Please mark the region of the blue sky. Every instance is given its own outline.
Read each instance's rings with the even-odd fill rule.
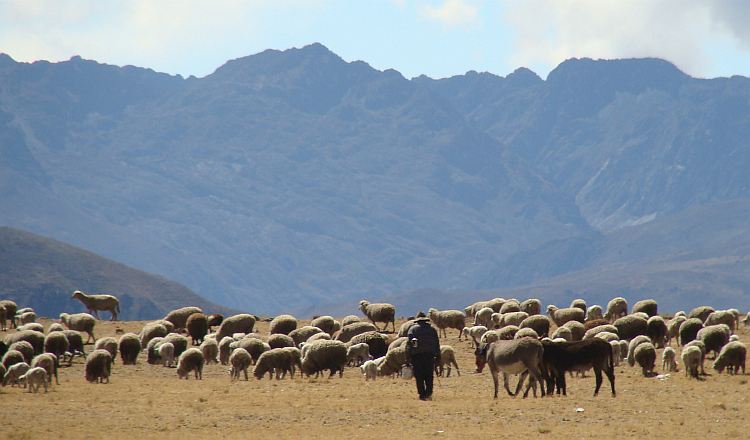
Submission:
[[[114,65],[134,65],[174,74],[205,76],[229,60],[271,49],[280,50],[320,42],[347,61],[363,60],[379,70],[394,68],[408,78],[423,74],[437,79],[463,73],[469,70],[486,71],[505,76],[519,67],[528,67],[545,79],[549,71],[566,59],[574,57],[605,58],[655,57],[666,59],[691,76],[707,78],[736,75],[750,76],[750,1],[742,0],[303,0],[0,0],[0,50],[18,61],[31,62],[36,60],[63,61],[75,55]]]

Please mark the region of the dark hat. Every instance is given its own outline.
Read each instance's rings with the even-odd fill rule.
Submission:
[[[425,321],[429,320],[424,312],[420,310],[417,314],[416,321]]]

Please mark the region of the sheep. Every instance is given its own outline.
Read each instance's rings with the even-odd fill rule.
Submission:
[[[353,337],[348,343],[350,346],[361,343],[366,343],[369,348],[369,353],[374,357],[379,357],[385,355],[388,350],[388,337],[376,331],[362,333]]]
[[[87,356],[84,368],[85,379],[89,382],[96,383],[102,383],[106,382],[109,383],[109,377],[111,373],[111,368],[113,361],[113,359],[109,351],[101,349],[94,350]]]
[[[474,320],[473,324],[474,326],[479,325],[483,325],[489,328],[492,327],[492,316],[494,312],[491,308],[485,307],[476,312],[474,316]],[[431,311],[436,310],[431,308],[429,314],[433,313]],[[464,322],[460,323],[463,327]],[[457,310],[453,312],[458,312]]]
[[[316,326],[309,325],[311,326],[304,326],[296,329],[287,334],[291,337],[295,345],[295,346],[299,346],[300,343],[305,342],[312,336],[319,333],[323,333],[323,330]]]
[[[415,319],[408,319],[403,323],[401,324],[397,333],[398,338],[399,337],[405,337],[410,327],[416,323]]]
[[[630,340],[637,336],[646,334],[648,326],[648,321],[646,318],[636,315],[628,315],[618,319],[612,324],[618,329],[617,333],[621,339]]]
[[[705,344],[707,354],[713,350],[717,356],[720,352],[722,347],[729,342],[730,330],[726,324],[719,324],[702,327],[698,332],[695,339],[701,341]]]
[[[315,334],[308,338],[306,342],[309,343],[319,340],[331,340],[331,336],[328,333],[322,332],[320,333]]]
[[[520,311],[527,313],[530,316],[539,315],[541,311],[541,300],[531,298],[521,302],[520,307]]]
[[[519,328],[519,329],[515,334],[513,339],[517,339],[525,337],[531,337],[536,339],[540,339],[538,334],[534,329],[526,327],[527,328]]]
[[[706,356],[706,349],[705,344],[701,341],[697,340],[693,340],[682,347],[684,348],[692,346],[695,346],[699,348],[701,353],[701,357],[699,366],[701,375],[705,375],[704,364]]]
[[[360,367],[361,372],[365,375],[366,381],[372,380],[375,381],[377,376],[377,368],[378,364],[373,360],[368,360],[367,362],[363,363]]]
[[[233,337],[225,336],[220,341],[218,344],[219,350],[219,360],[222,365],[228,365],[229,362],[229,358],[231,354],[231,345],[234,341]]]
[[[712,307],[708,306],[700,306],[691,310],[691,312],[687,315],[688,319],[693,318],[700,319],[703,324],[709,315],[715,311]]]
[[[488,330],[480,339],[480,344],[488,344],[501,339],[500,336],[497,331],[493,330]],[[513,338],[508,338],[511,339]]]
[[[189,344],[189,340],[185,336],[175,333],[171,333],[163,338],[163,342],[169,342],[173,344],[175,349],[174,354],[175,358],[179,358],[180,355],[187,349]]]
[[[703,328],[703,321],[698,318],[690,318],[680,324],[679,331],[679,344],[683,345],[683,346],[692,341],[696,338],[698,331]]]
[[[341,320],[341,326],[342,328],[350,324],[361,322],[361,320],[358,316],[354,315],[348,315]],[[332,333],[331,336],[333,336]]]
[[[37,317],[36,313],[32,311],[28,311],[23,313],[16,315],[15,320],[17,325],[23,325],[35,322]]]
[[[111,355],[114,361],[117,355],[118,341],[111,337],[99,338],[95,343],[94,349],[104,349],[108,351]]]
[[[34,348],[28,341],[22,340],[23,341],[18,341],[14,343],[9,346],[9,351],[15,350],[22,353],[25,362],[29,363],[36,353],[35,352]]]
[[[369,345],[363,342],[352,345],[347,348],[347,364],[353,366],[359,366],[366,361],[374,359],[369,350]]]
[[[262,379],[265,373],[269,373],[269,378],[273,379],[275,373],[276,379],[280,381],[288,370],[291,374],[292,379],[294,375],[294,358],[291,351],[288,350],[289,347],[283,347],[281,348],[274,348],[261,354],[257,361],[253,370],[253,375],[258,380]]]
[[[200,345],[203,341],[208,333],[209,329],[208,318],[202,313],[193,313],[188,318],[185,325],[186,325],[187,332],[190,336],[192,340],[192,345]]]
[[[403,365],[407,364],[405,346],[401,346],[388,351],[378,366],[378,376],[391,376],[395,374],[399,374]]]
[[[137,358],[141,349],[140,338],[135,333],[125,333],[119,338],[117,350],[119,351],[123,365],[136,365]]]
[[[588,308],[586,314],[586,321],[596,320],[601,319],[603,319],[603,312],[601,306],[597,305],[593,305],[589,307]]]
[[[632,308],[631,313],[633,314],[641,312],[648,314],[648,318],[655,316],[658,314],[658,306],[656,301],[652,299],[647,299],[645,300],[641,300],[635,303]]]
[[[512,325],[509,325],[502,328],[494,331],[497,333],[499,340],[510,340],[515,339],[515,336],[520,329],[516,326]]]
[[[145,349],[147,357],[147,363],[152,365],[161,364],[161,358],[158,352],[158,346],[164,342],[165,342],[163,337],[158,337],[151,339]]]
[[[345,343],[349,342],[353,337],[359,334],[371,331],[378,331],[378,328],[374,324],[367,322],[357,322],[342,327],[342,329],[335,335],[333,339]]]
[[[280,334],[289,335],[289,333],[297,328],[298,322],[296,318],[290,315],[279,315],[272,319],[269,325],[269,334]]]
[[[321,372],[324,370],[330,370],[329,378],[333,376],[338,370],[340,378],[342,377],[346,361],[347,346],[343,342],[334,340],[329,341],[325,340],[321,340],[309,345],[309,347],[301,361],[301,372],[307,376]]]
[[[730,374],[739,374],[739,369],[742,368],[742,374],[745,375],[745,366],[747,349],[745,345],[738,341],[733,341],[725,345],[721,350],[712,367],[719,373],[723,372],[724,368],[728,367]]]
[[[602,372],[606,373],[611,386],[612,397],[616,396],[613,352],[611,344],[597,337],[585,340],[570,342],[542,342],[544,348],[543,359],[547,375],[547,392],[550,396],[554,391],[556,385],[558,394],[566,395],[566,388],[565,373],[569,371],[586,371],[593,368],[596,381],[594,396],[598,395],[602,382]]]
[[[45,336],[43,333],[31,330],[24,330],[13,333],[8,333],[3,339],[3,341],[9,348],[14,342],[25,341],[32,345],[34,354],[38,354],[44,352],[44,344]]]
[[[240,380],[240,372],[244,373],[245,381],[249,380],[247,368],[252,364],[253,360],[249,353],[244,348],[236,348],[232,353],[228,362],[231,364],[230,373],[231,380]]]
[[[94,328],[97,320],[92,315],[85,313],[80,313],[71,315],[66,313],[60,313],[60,322],[65,325],[68,329],[88,333],[88,338],[86,342],[87,344],[92,340],[96,340],[94,333]]]
[[[483,337],[481,336],[489,330],[484,326],[474,326],[472,327],[464,327],[462,331],[467,337],[471,337],[473,342],[472,347],[478,346],[477,339]]]
[[[604,332],[614,333],[619,336],[617,327],[608,323],[607,325],[602,325],[592,328],[585,333],[582,339],[584,340],[593,338],[598,334]]]
[[[208,365],[212,363],[218,364],[219,362],[218,358],[219,352],[219,346],[215,339],[206,338],[203,342],[199,347],[204,356],[205,363]]]
[[[547,316],[539,314],[533,314],[524,319],[519,325],[519,328],[531,328],[538,334],[540,338],[548,335],[551,322]]]
[[[487,307],[487,301],[478,301],[464,309],[465,316],[469,318],[475,316],[476,312],[477,312],[483,308]],[[498,310],[494,310],[495,312],[499,311],[499,308]]]
[[[405,337],[399,337],[397,338],[392,340],[388,345],[386,352],[398,347],[403,346],[405,345],[409,338]]]
[[[460,376],[460,371],[456,361],[455,352],[452,346],[446,345],[440,345],[440,356],[436,359],[435,368],[435,374],[440,377],[442,377],[445,369],[447,369],[446,377],[450,377],[451,371],[451,366],[455,367],[457,375]]]
[[[167,329],[162,323],[158,322],[153,322],[145,325],[141,330],[139,334],[140,341],[141,347],[146,347],[153,338],[166,336],[169,333]]]
[[[599,319],[595,320],[589,320],[583,323],[584,331],[588,331],[597,327],[607,325],[613,325],[608,320],[602,319]]]
[[[359,310],[374,324],[381,322],[385,323],[383,331],[386,331],[388,323],[392,324],[394,333],[396,331],[395,326],[395,308],[393,305],[386,303],[376,303],[372,304],[365,300],[359,302]]]
[[[516,312],[509,312],[501,315],[499,324],[501,328],[510,325],[519,327],[522,322],[530,316],[527,313],[522,311]]]
[[[569,342],[573,340],[572,337],[572,333],[570,329],[566,327],[562,326],[564,327],[559,327],[554,331],[550,337],[550,338],[554,340],[555,339],[561,338]]]
[[[4,309],[5,313],[5,319],[10,319],[10,327],[17,328],[17,325],[15,321],[15,316],[17,312],[18,308],[16,303],[10,300],[2,300],[0,303],[0,308]],[[5,321],[2,322],[3,330],[6,330],[5,325]]]
[[[650,342],[650,340],[647,336],[643,335],[639,335],[631,340],[628,347],[627,358],[628,363],[631,367],[635,365],[636,360],[634,354],[637,346],[643,343]]]
[[[192,348],[185,350],[179,357],[177,367],[178,378],[183,379],[181,378],[189,379],[189,373],[194,371],[195,378],[198,380],[202,380],[202,372],[205,360],[201,351],[197,348]]]
[[[549,305],[546,312],[550,317],[555,324],[559,327],[572,320],[580,322],[584,322],[584,316],[585,312],[578,307],[559,309],[553,305]]]
[[[730,329],[731,334],[733,334],[735,330],[736,326],[736,320],[735,316],[731,311],[727,310],[720,310],[712,313],[708,315],[704,323],[704,326],[708,326],[720,324],[726,324]]]
[[[215,313],[213,314],[207,315],[207,319],[209,327],[210,328],[221,325],[224,319],[223,315],[220,313]]]
[[[616,341],[610,341],[610,344],[612,348],[613,360],[614,366],[619,366],[619,365],[621,361],[621,353],[622,347],[619,342],[621,342],[618,340]]]
[[[163,366],[171,368],[174,362],[175,354],[175,348],[173,343],[169,342],[162,342],[156,346],[157,352]]]
[[[625,299],[621,297],[616,297],[609,301],[606,311],[603,318],[608,320],[609,322],[613,322],[621,317],[627,316],[627,303]]]
[[[447,328],[456,329],[459,333],[458,338],[460,342],[461,339],[462,331],[465,325],[466,315],[462,312],[458,310],[449,310],[439,311],[431,307],[428,311],[428,315],[431,321],[442,335],[442,336],[447,338]],[[485,310],[490,310],[490,317],[492,314],[492,309],[486,308],[479,311],[480,314]],[[475,323],[477,318],[480,315],[475,315]]]
[[[24,374],[18,378],[19,384],[28,385],[29,393],[38,393],[39,387],[43,385],[46,393],[48,392],[48,375],[46,370],[41,367],[34,367],[36,368],[31,368]]]
[[[512,397],[518,394],[528,373],[532,376],[531,383],[542,381],[542,375],[539,369],[543,359],[544,348],[540,341],[530,338],[522,338],[510,341],[500,340],[479,348],[475,352],[476,358],[477,372],[481,372],[485,364],[489,366],[490,372],[493,378],[494,388],[494,398],[497,398],[499,385],[499,372],[503,373],[504,386],[508,394]],[[521,374],[515,393],[510,391],[508,380],[510,374]],[[529,388],[525,390],[524,397],[528,395]],[[542,388],[542,396],[545,396],[544,386]]]
[[[155,323],[160,324],[166,329],[167,333],[167,334],[179,331],[182,330],[175,327],[174,323],[165,319],[160,319],[162,320],[158,320],[154,321]]]
[[[316,327],[326,333],[330,336],[332,335],[341,328],[341,324],[332,317],[330,316],[320,316],[311,320],[310,326]]]
[[[571,303],[570,308],[574,308],[574,307],[582,309],[585,313],[587,310],[587,306],[585,300],[581,299],[574,299]]]
[[[72,363],[73,357],[77,355],[85,356],[84,344],[83,339],[81,335],[78,331],[72,330],[64,330],[63,333],[68,340],[69,345],[68,352],[71,354],[69,360],[69,367]]]
[[[30,364],[30,368],[33,369],[39,367],[43,368],[47,374],[47,379],[49,382],[50,387],[53,375],[57,386],[59,384],[58,372],[57,369],[58,361],[57,357],[53,354],[49,353],[45,353],[37,355],[33,358]]]
[[[697,379],[699,372],[699,364],[701,363],[702,355],[700,348],[695,346],[683,346],[681,356],[685,369],[685,375],[690,376]]]
[[[599,338],[609,342],[619,341],[620,340],[617,334],[610,332],[604,331],[596,334],[595,338]]]
[[[585,333],[584,325],[577,321],[569,321],[562,326],[569,329],[571,329],[572,341],[577,341],[582,340]]]
[[[188,319],[192,314],[197,313],[203,313],[202,309],[193,306],[189,306],[174,310],[173,310],[163,319],[173,324],[176,330],[180,330],[186,328],[186,324]]]
[[[47,330],[48,333],[51,333],[57,331],[63,331],[66,329],[59,323],[52,323]]]
[[[230,336],[237,332],[252,333],[255,325],[256,320],[254,316],[249,314],[240,314],[224,319],[216,333],[216,340],[221,341],[226,336]]]
[[[100,319],[98,315],[98,311],[108,311],[112,313],[111,321],[116,321],[117,317],[120,312],[119,301],[115,296],[109,295],[87,295],[82,292],[77,290],[72,295],[71,299],[78,299],[88,310],[89,314],[93,313],[96,317],[96,319]]]
[[[18,327],[17,328],[18,331],[31,330],[36,331],[42,333],[44,333],[44,328],[42,324],[35,322],[29,322],[31,323],[26,323]]]
[[[20,376],[24,375],[30,368],[28,364],[24,362],[19,362],[6,367],[6,371],[3,377],[3,386],[10,384],[13,386],[19,384],[19,380]]]
[[[657,348],[663,348],[666,344],[667,327],[666,323],[662,317],[657,315],[658,316],[652,316],[648,319],[647,324],[646,334],[651,340],[652,344]]]
[[[270,335],[267,342],[271,348],[296,347],[295,341],[290,337],[282,333],[275,333]]]
[[[65,335],[63,331],[53,331],[48,334],[45,338],[44,343],[44,352],[54,354],[60,360],[70,348],[70,344],[68,339]]]
[[[676,360],[676,354],[675,350],[671,347],[665,347],[662,356],[662,367],[664,371],[675,372],[679,371],[678,366]]]
[[[684,316],[675,316],[667,322],[667,332],[665,337],[667,345],[671,345],[671,341],[673,338],[676,339],[678,347],[680,345],[679,334],[680,325],[688,319]]]
[[[638,345],[634,352],[635,360],[642,369],[642,373],[644,377],[649,377],[654,375],[653,370],[655,368],[656,352],[654,345],[649,342],[645,342]]]

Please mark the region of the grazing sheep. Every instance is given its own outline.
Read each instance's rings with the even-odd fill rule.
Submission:
[[[43,368],[47,375],[47,379],[49,382],[50,387],[53,375],[57,386],[59,385],[58,372],[57,370],[58,360],[56,356],[50,353],[44,353],[38,355],[34,357],[30,364],[30,368],[33,369],[39,367]]]
[[[702,356],[700,348],[696,346],[683,346],[681,356],[685,369],[685,374],[697,379],[699,372],[699,366],[701,362]]]
[[[617,327],[608,323],[607,325],[600,325],[590,329],[584,335],[582,339],[584,340],[593,338],[600,333],[605,332],[613,333],[619,336]]]
[[[747,350],[745,345],[738,341],[728,342],[722,349],[712,367],[719,373],[723,372],[724,368],[728,368],[729,374],[739,374],[739,369],[742,368],[742,374],[745,375],[745,366]]]
[[[25,386],[28,384],[29,393],[38,393],[39,387],[43,385],[46,393],[48,392],[48,375],[46,370],[41,367],[34,367],[36,368],[31,368],[24,374],[18,378],[19,383]]]
[[[653,345],[657,348],[663,348],[666,344],[667,327],[666,323],[662,317],[657,315],[658,316],[652,316],[648,319],[647,324],[646,335],[650,338]]]
[[[57,331],[63,331],[66,329],[59,323],[51,323],[47,331],[49,333],[51,333]]]
[[[570,329],[566,327],[562,326],[564,327],[559,327],[554,331],[550,337],[550,338],[554,340],[555,339],[561,338],[569,342],[573,340],[572,337],[572,333]]]
[[[327,315],[315,318],[311,321],[310,326],[316,327],[331,336],[337,331],[341,329],[341,324],[332,317]]]
[[[585,300],[581,299],[574,299],[571,303],[570,308],[572,308],[576,307],[582,309],[585,313],[587,310],[587,306]]]
[[[329,378],[333,376],[338,370],[340,378],[342,377],[346,362],[347,346],[343,342],[334,340],[329,341],[325,340],[321,340],[307,346],[308,349],[301,361],[301,371],[308,377],[313,374],[317,374],[325,370],[330,370]]]
[[[219,352],[219,346],[215,339],[205,338],[203,342],[199,347],[204,356],[205,363],[208,365],[212,363],[218,364],[219,362],[218,358]]]
[[[207,319],[209,327],[210,328],[221,325],[224,319],[223,315],[220,313],[215,313],[213,314],[207,315]]]
[[[310,343],[319,340],[332,340],[331,336],[328,333],[322,332],[313,335],[307,339],[308,340],[304,342]]]
[[[376,358],[385,355],[388,350],[388,337],[376,331],[362,333],[353,337],[348,343],[350,346],[361,343],[365,343],[369,346],[369,354]]]
[[[589,307],[588,307],[586,315],[586,321],[590,321],[594,320],[603,319],[603,312],[601,306],[597,305],[593,305]]]
[[[463,312],[456,310],[451,310],[439,311],[431,307],[428,311],[428,315],[431,321],[442,335],[442,336],[447,338],[446,328],[457,329],[459,333],[459,342],[465,325],[466,316]],[[480,314],[485,310],[490,310],[490,318],[493,312],[491,308],[486,308],[479,311]],[[480,315],[475,315],[475,323],[477,318]],[[401,328],[399,331],[399,336],[401,333]]]
[[[69,360],[69,367],[72,363],[72,360],[76,355],[85,356],[84,344],[83,339],[81,335],[78,331],[72,330],[64,330],[63,333],[68,340],[69,345],[68,352],[71,354]]]
[[[641,316],[635,315],[628,315],[616,320],[613,325],[618,329],[617,333],[621,339],[630,340],[640,335],[645,335],[648,327],[648,319]]]
[[[235,333],[241,332],[248,334],[253,332],[256,320],[254,316],[249,314],[240,314],[224,319],[216,333],[216,340],[220,341],[227,336],[231,336]]]
[[[524,319],[519,325],[519,329],[527,328],[531,328],[538,334],[540,338],[545,337],[549,334],[549,330],[551,323],[550,319],[547,316],[539,314],[533,314]]]
[[[363,342],[352,345],[347,348],[347,364],[356,367],[361,365],[366,361],[374,359],[369,350],[369,345]]]
[[[202,313],[194,313],[189,316],[186,322],[186,329],[192,340],[192,345],[199,345],[202,343],[209,331],[208,317]]]
[[[93,332],[97,320],[92,315],[85,313],[74,314],[72,315],[65,313],[60,313],[60,322],[65,325],[68,329],[88,333],[88,338],[86,342],[87,344],[92,340],[96,340]]]
[[[5,307],[1,306],[0,306],[0,331],[7,331],[6,321],[7,323]]]
[[[708,326],[720,324],[726,324],[729,328],[732,335],[736,328],[736,320],[735,316],[732,311],[726,310],[720,310],[712,313],[708,315],[704,323],[704,326]]]
[[[714,325],[706,326],[699,330],[696,336],[696,340],[702,341],[706,348],[706,354],[710,353],[713,350],[717,356],[719,354],[723,346],[729,342],[730,330],[726,324]]]
[[[179,358],[180,355],[187,349],[189,344],[189,340],[185,336],[175,333],[171,333],[163,338],[163,342],[169,342],[173,344],[175,349],[174,354],[175,358]]]
[[[398,338],[399,337],[406,337],[408,331],[410,327],[416,323],[416,319],[408,319],[403,323],[401,324],[397,333]]]
[[[634,353],[635,360],[642,369],[643,377],[650,377],[654,375],[653,370],[655,368],[656,360],[656,351],[654,346],[649,342],[645,342],[638,345]]]
[[[244,348],[236,348],[232,353],[229,360],[231,365],[230,372],[230,376],[232,380],[240,380],[240,372],[244,372],[245,381],[249,380],[247,368],[252,364],[253,360],[249,353]]]
[[[36,332],[44,333],[44,328],[42,324],[35,322],[30,322],[22,325],[18,327],[17,328],[18,331],[31,330],[38,331]]]
[[[652,299],[647,299],[645,300],[641,300],[637,302],[633,305],[631,313],[633,314],[641,312],[648,314],[648,318],[655,316],[658,314],[658,306],[656,301]]]
[[[24,362],[19,362],[6,367],[6,371],[3,377],[3,386],[4,386],[10,383],[12,387],[19,384],[19,378],[29,370],[30,366]]]
[[[508,394],[513,397],[518,394],[527,375],[531,373],[532,381],[542,383],[542,375],[539,368],[542,363],[544,348],[540,341],[530,338],[522,338],[510,341],[500,340],[479,348],[475,352],[476,358],[477,372],[481,372],[485,364],[489,366],[490,372],[493,378],[494,388],[494,398],[497,398],[499,385],[499,372],[503,373],[504,386]],[[521,374],[515,393],[511,392],[509,385],[509,378],[510,374]],[[528,395],[529,388],[525,390],[524,397]],[[542,387],[542,396],[546,395],[543,387]]]
[[[515,336],[520,329],[516,326],[512,325],[509,325],[502,328],[494,331],[497,333],[499,340],[510,340],[515,339]]]
[[[440,377],[442,377],[445,369],[447,369],[446,377],[450,377],[451,371],[451,366],[454,366],[456,370],[458,376],[460,376],[460,371],[456,361],[455,352],[451,346],[447,345],[440,345],[440,356],[436,359],[435,368],[435,374]]]
[[[137,358],[141,350],[140,338],[135,333],[125,333],[119,339],[117,348],[120,354],[123,365],[136,365]]]
[[[571,308],[567,308],[559,309],[553,305],[549,305],[546,312],[550,317],[555,324],[559,327],[570,321],[584,322],[584,317],[585,313],[586,312],[577,307]]]
[[[609,322],[613,322],[622,317],[627,316],[627,303],[625,299],[621,297],[616,297],[609,301],[607,307],[606,312],[603,318],[608,320]]]
[[[14,350],[22,353],[25,362],[29,363],[36,353],[33,346],[27,341],[24,340],[15,342],[9,346],[9,352]]]
[[[85,378],[88,382],[99,383],[109,382],[109,377],[111,373],[111,367],[113,362],[113,358],[108,350],[98,349],[93,351],[87,356],[84,368]]]
[[[521,302],[520,307],[520,311],[527,313],[530,316],[539,315],[541,311],[541,300],[531,298]]]
[[[406,354],[406,347],[404,345],[388,351],[388,353],[384,356],[382,361],[378,365],[378,376],[392,376],[395,374],[400,374],[402,366],[407,363]]]
[[[468,318],[474,317],[477,312],[483,308],[488,307],[487,305],[488,301],[478,301],[464,309],[465,316]],[[499,311],[499,308],[498,310],[494,310],[495,312]]]
[[[3,342],[9,347],[16,343],[16,342],[25,341],[32,345],[34,354],[38,354],[44,352],[44,344],[45,336],[43,333],[31,330],[24,330],[13,333],[9,333],[3,338]]]
[[[160,337],[165,337],[169,333],[167,328],[163,324],[159,322],[153,322],[145,325],[141,330],[139,334],[140,341],[141,347],[146,347],[153,338]]]
[[[507,326],[515,326],[519,327],[522,322],[530,316],[527,313],[520,311],[516,312],[509,312],[501,315],[499,324],[501,328]]]
[[[48,334],[45,338],[44,343],[44,352],[54,354],[60,360],[70,348],[70,344],[68,339],[65,335],[63,331],[53,331]]]
[[[20,363],[27,363],[25,358],[23,354],[19,351],[14,349],[10,349],[2,356],[2,363],[6,370],[10,368],[13,365]]]
[[[488,330],[485,326],[475,326],[471,327],[463,327],[463,334],[467,336],[472,338],[472,342],[471,346],[474,347],[478,346],[477,340],[481,338]]]
[[[635,358],[634,354],[637,346],[643,343],[650,342],[650,340],[647,336],[643,335],[639,335],[631,340],[628,347],[627,358],[628,363],[631,367],[635,365]]]
[[[287,336],[291,337],[295,345],[298,346],[302,343],[307,341],[310,337],[316,334],[325,332],[317,326],[304,326],[291,331]]]
[[[395,308],[393,305],[386,303],[376,303],[372,304],[365,300],[359,302],[359,310],[374,324],[381,322],[385,323],[383,331],[386,331],[388,323],[392,324],[394,333],[396,331],[395,326]]]
[[[114,361],[117,355],[117,351],[118,343],[114,338],[110,337],[99,338],[95,343],[94,348],[95,350],[100,349],[104,349],[108,351],[111,355]]]
[[[691,311],[688,315],[688,319],[693,318],[700,319],[703,324],[709,315],[715,311],[712,307],[708,306],[700,306],[691,310]]]
[[[701,375],[705,375],[704,364],[706,356],[706,348],[703,342],[698,340],[694,340],[684,345],[683,348],[694,346],[699,348],[701,353],[701,357],[699,366]]]
[[[690,318],[680,324],[679,333],[679,344],[684,346],[688,343],[692,341],[696,338],[698,331],[703,328],[703,321],[698,318]]]
[[[492,316],[494,312],[491,308],[487,307],[481,309],[475,313],[474,319],[473,326],[482,325],[491,328],[492,326]],[[431,315],[433,310],[437,311],[434,309],[430,309],[430,313]],[[464,322],[461,322],[462,326],[464,325]],[[454,312],[459,312],[457,311],[451,311]]]
[[[488,330],[480,339],[480,344],[488,344],[501,339],[499,334],[498,331],[494,330]],[[507,338],[510,339],[514,339],[512,338]]]
[[[557,387],[557,394],[567,395],[565,373],[569,371],[586,371],[593,368],[596,381],[594,396],[598,395],[602,382],[602,371],[606,374],[611,385],[612,397],[616,396],[613,352],[611,344],[597,337],[585,340],[570,342],[542,342],[544,348],[543,357],[545,368],[547,372],[547,392],[550,396]]]
[[[290,315],[278,315],[270,322],[269,327],[269,334],[282,334],[287,335],[294,330],[297,329],[298,323],[297,319]]]
[[[512,298],[505,301],[502,305],[498,311],[499,313],[503,314],[517,312],[521,311],[520,302],[516,299]]]
[[[15,319],[15,315],[17,314],[18,308],[16,303],[10,300],[2,300],[0,303],[0,308],[4,309],[5,315],[5,319],[10,319],[10,327],[17,328],[17,325]],[[3,330],[5,330],[5,321],[2,322]]]
[[[295,341],[287,335],[282,333],[275,333],[270,335],[267,342],[272,349],[276,348],[291,347],[296,347]]]
[[[572,337],[572,341],[578,341],[582,340],[585,333],[585,329],[583,324],[577,321],[569,321],[562,326],[571,330]]]
[[[272,349],[261,354],[257,361],[253,370],[253,374],[258,380],[262,379],[265,373],[269,373],[269,378],[273,379],[275,373],[276,379],[281,380],[289,370],[292,379],[294,376],[294,369],[295,357],[291,349],[298,350],[292,346]]]
[[[231,352],[231,343],[235,342],[233,338],[229,336],[224,336],[218,344],[219,350],[219,358],[222,365],[228,365]]]
[[[372,331],[378,331],[378,328],[374,324],[367,322],[357,322],[342,327],[342,329],[335,335],[333,339],[345,343],[349,342],[354,336],[367,332]]]
[[[514,339],[517,339],[525,337],[531,337],[536,339],[540,339],[539,336],[534,329],[530,328],[526,327],[528,328],[519,328],[519,329],[514,336]]]
[[[671,346],[671,341],[673,338],[676,339],[678,347],[680,344],[679,335],[680,325],[688,319],[684,316],[675,316],[667,322],[666,344]]]
[[[595,338],[599,338],[609,342],[619,341],[620,340],[617,334],[610,332],[604,331],[596,334]]]
[[[186,328],[187,321],[190,316],[195,313],[203,313],[202,309],[193,306],[189,306],[174,310],[168,313],[168,315],[163,319],[173,324],[176,330],[180,330]]]
[[[367,381],[371,379],[375,382],[377,375],[377,370],[378,364],[373,360],[369,360],[360,366],[360,368]]]
[[[35,323],[37,317],[35,312],[31,311],[28,311],[23,313],[16,315],[15,319],[16,323],[16,325],[23,325],[33,323]]]
[[[163,366],[171,368],[174,362],[175,354],[175,349],[174,345],[170,342],[162,342],[156,346],[157,352]]]
[[[342,328],[350,324],[361,322],[361,320],[358,316],[354,315],[349,315],[345,317],[344,317],[341,322],[341,326]],[[331,336],[333,336],[332,333]]]
[[[88,310],[89,314],[93,313],[96,319],[100,319],[98,315],[98,311],[108,311],[112,313],[111,321],[116,321],[117,319],[118,313],[120,313],[119,300],[115,297],[111,295],[87,295],[80,291],[75,291],[70,299],[78,299]]]
[[[158,346],[164,342],[165,342],[163,337],[157,337],[152,339],[151,339],[145,349],[147,357],[147,363],[153,365],[162,363],[161,358],[158,351]]]
[[[505,299],[501,298],[494,298],[490,300],[485,302],[484,307],[488,307],[493,309],[494,312],[499,312],[506,301]]]
[[[202,372],[205,360],[201,351],[197,348],[189,348],[182,353],[179,357],[177,367],[177,373],[179,378],[189,379],[189,372],[194,372],[195,377],[198,381],[202,379]]]
[[[674,349],[670,347],[665,347],[662,356],[662,367],[664,371],[673,372],[678,372],[678,367],[676,359],[676,353]]]
[[[750,312],[748,312],[742,320],[741,322],[747,327],[748,326],[750,326]]]

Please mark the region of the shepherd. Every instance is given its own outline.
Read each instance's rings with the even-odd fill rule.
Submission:
[[[435,362],[436,358],[440,355],[440,347],[439,336],[436,329],[430,324],[429,319],[423,311],[419,311],[415,324],[412,325],[407,332],[407,341],[405,349],[406,355],[406,361],[412,365],[418,393],[421,401],[432,400],[433,388],[433,377]]]

